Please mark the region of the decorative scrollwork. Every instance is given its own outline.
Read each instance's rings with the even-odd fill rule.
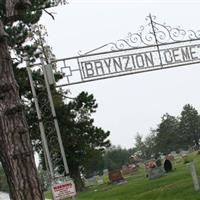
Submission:
[[[195,31],[197,32],[190,30],[186,31],[182,29],[179,27],[173,27],[166,25],[166,23],[161,24],[156,21],[156,17],[151,15],[146,17],[147,24],[145,26],[141,26],[139,31],[136,33],[128,33],[128,35],[125,39],[121,39],[115,42],[112,42],[104,45],[92,50],[85,53],[81,51],[79,51],[79,55],[87,55],[93,53],[98,53],[104,51],[114,51],[133,48],[138,48],[138,47],[155,45],[164,44],[183,41],[200,39],[200,31]]]
[[[61,155],[59,143],[55,126],[54,119],[53,115],[52,114],[50,103],[47,92],[43,75],[41,68],[42,67],[39,63],[39,65],[35,66],[35,68],[32,68],[33,72],[32,71],[33,76],[33,80],[36,93],[41,116],[41,119],[43,123],[45,135],[45,139],[47,143],[48,149],[49,155],[50,153],[50,158],[52,162],[54,177],[57,177],[64,176],[64,165],[62,155]],[[39,125],[38,124],[38,123],[30,130],[35,131],[34,127]]]
[[[179,27],[175,28],[173,28],[164,24],[156,23],[158,22],[153,22],[153,24],[155,31],[155,37],[157,40],[158,44],[163,44],[167,43],[176,42],[182,41],[190,39],[189,36],[187,39],[187,31],[184,30]]]

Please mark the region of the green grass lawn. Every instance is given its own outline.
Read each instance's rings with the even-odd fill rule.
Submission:
[[[200,200],[200,192],[195,192],[194,189],[191,176],[187,165],[183,164],[183,160],[179,160],[179,162],[173,162],[174,166],[176,169],[172,172],[171,172],[160,178],[152,180],[148,180],[145,176],[145,173],[142,167],[138,173],[132,176],[126,177],[127,183],[119,185],[103,185],[99,186],[91,187],[87,189],[83,192],[78,194],[76,198],[78,200]],[[195,163],[197,171],[198,176],[200,176],[200,155],[195,155],[197,156],[193,156]]]

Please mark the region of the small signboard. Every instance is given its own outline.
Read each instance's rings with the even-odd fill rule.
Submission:
[[[73,181],[74,180],[67,180],[67,181],[60,183],[58,183],[52,186],[53,196],[54,196],[54,200],[63,200],[63,199],[72,197],[76,195],[75,185]]]

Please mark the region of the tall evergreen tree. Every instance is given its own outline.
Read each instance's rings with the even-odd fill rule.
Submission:
[[[43,12],[37,9],[47,1],[41,0],[5,0],[0,2],[0,150],[0,157],[7,179],[10,190],[10,195],[13,200],[26,200],[30,199],[37,200],[43,200],[43,195],[40,186],[35,165],[33,152],[30,139],[28,132],[28,127],[26,122],[22,104],[19,93],[19,87],[15,79],[12,66],[17,64],[21,61],[14,62],[10,55],[10,50],[16,52],[19,56],[23,54],[24,50],[29,50],[29,53],[33,53],[36,48],[30,48],[30,46],[22,46],[28,35],[28,30],[30,25],[38,21],[42,13]],[[30,12],[30,7],[38,11]]]
[[[177,118],[166,113],[163,117],[162,116],[161,122],[158,126],[157,130],[155,131],[157,132],[156,139],[156,146],[157,150],[163,153],[169,153],[176,150],[180,147],[179,126],[179,122]]]
[[[180,119],[180,132],[181,140],[182,140],[185,147],[196,145],[199,149],[200,130],[200,127],[198,111],[191,105],[190,104],[186,104],[183,108]]]
[[[153,156],[155,156],[156,152],[156,137],[155,130],[151,130],[150,134],[144,138],[138,133],[135,138],[135,148],[137,152],[138,157],[141,159],[145,160],[149,159]]]
[[[108,139],[109,131],[105,131],[101,128],[94,126],[94,120],[91,115],[96,112],[97,106],[96,100],[94,99],[93,95],[89,95],[87,92],[82,92],[72,101],[68,105],[64,104],[57,107],[58,119],[61,126],[60,126],[62,134],[63,142],[66,153],[69,166],[70,172],[71,177],[74,178],[76,185],[78,190],[83,190],[83,185],[80,173],[82,169],[86,169],[90,160],[91,155],[95,156],[95,154],[101,154],[104,152],[105,148],[110,146],[110,142]]]
[[[135,137],[135,146],[137,153],[141,160],[142,159],[146,159],[146,152],[145,154],[146,150],[146,147],[144,143],[143,138],[141,134],[137,133]]]

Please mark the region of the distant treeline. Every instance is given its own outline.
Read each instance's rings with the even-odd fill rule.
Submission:
[[[173,151],[179,152],[181,150],[187,150],[190,148],[197,149],[199,148],[200,132],[200,116],[195,108],[192,105],[188,104],[183,107],[180,116],[172,116],[167,113],[162,116],[161,121],[157,126],[157,128],[151,130],[148,136],[144,138],[138,133],[135,139],[135,147],[137,151],[139,157],[143,159],[147,159],[151,157],[157,157],[161,154],[168,154]]]

